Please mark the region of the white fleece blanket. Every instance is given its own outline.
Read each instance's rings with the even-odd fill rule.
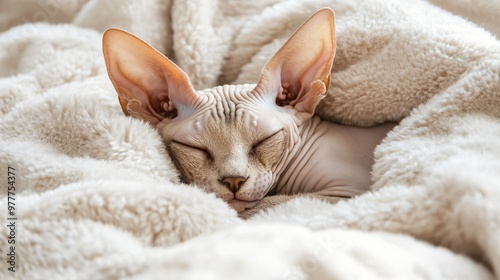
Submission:
[[[0,279],[455,279],[500,279],[500,58],[499,1],[440,0],[428,1],[350,0],[294,1],[264,0],[242,1],[231,0],[153,1],[126,0],[0,1],[0,208]],[[159,136],[148,124],[122,115],[114,89],[107,77],[101,52],[101,34],[107,27],[118,27],[133,32],[173,59],[188,74],[198,89],[225,83],[256,82],[261,66],[308,16],[325,5],[336,11],[337,47],[330,92],[317,113],[330,121],[365,126],[386,121],[401,121],[376,150],[373,191],[348,201],[332,205],[309,199],[295,199],[243,222],[223,201],[194,187],[180,184]],[[487,31],[462,18],[473,20]],[[431,2],[456,14],[448,13]]]

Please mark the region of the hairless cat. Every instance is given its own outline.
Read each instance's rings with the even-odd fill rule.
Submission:
[[[187,75],[176,65],[152,47],[133,35],[117,29],[108,29],[103,36],[103,50],[109,76],[117,92],[124,113],[143,120],[155,127],[164,140],[168,152],[179,171],[183,181],[195,184],[225,201],[243,216],[247,216],[257,211],[286,201],[295,196],[309,196],[332,202],[352,197],[368,190],[371,184],[370,172],[374,161],[374,149],[395,125],[389,123],[367,128],[340,125],[325,121],[314,115],[315,108],[328,91],[331,70],[335,52],[334,12],[326,7],[312,15],[265,65],[256,84],[226,85],[198,91],[194,90]]]

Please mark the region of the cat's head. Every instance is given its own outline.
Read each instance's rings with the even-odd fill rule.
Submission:
[[[156,128],[164,139],[168,151],[185,182],[194,183],[228,202],[238,211],[251,207],[266,195],[287,163],[288,155],[298,142],[301,124],[312,116],[316,106],[326,93],[330,82],[330,73],[335,51],[334,14],[329,8],[319,11],[303,24],[263,68],[259,82],[255,85],[226,85],[200,91],[194,90],[187,75],[171,61],[143,41],[128,33],[115,29],[106,30],[103,39],[103,49],[109,76],[117,92],[124,113],[145,120]]]

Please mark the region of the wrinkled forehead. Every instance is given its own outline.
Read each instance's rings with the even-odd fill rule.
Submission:
[[[180,140],[208,134],[212,135],[218,132],[223,132],[239,138],[258,138],[280,130],[282,125],[278,114],[276,114],[276,108],[275,101],[270,99],[268,96],[263,97],[259,94],[252,92],[256,85],[248,84],[241,85],[228,85],[216,87],[196,92],[202,97],[203,103],[180,117],[175,123],[175,134],[168,138]]]
[[[267,95],[262,96],[254,91],[255,85],[251,84],[244,84],[242,85],[226,85],[216,87],[199,92],[200,95],[205,95],[210,96],[213,100],[208,105],[210,109],[210,115],[206,124],[212,127],[226,127],[230,129],[242,130],[246,128],[251,131],[268,130],[273,130],[277,121],[275,112],[276,108],[275,102]]]
[[[216,87],[197,92],[200,96],[205,96],[208,101],[206,105],[211,112],[210,112],[213,117],[211,119],[216,122],[241,123],[242,122],[255,125],[259,118],[258,115],[264,109],[270,105],[268,101],[263,99],[257,94],[253,92],[255,85],[249,84],[242,85],[226,85]]]

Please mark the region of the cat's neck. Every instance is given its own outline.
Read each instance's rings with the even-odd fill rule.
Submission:
[[[294,131],[290,133],[289,145],[287,150],[286,150],[280,163],[277,168],[273,173],[276,174],[273,186],[269,194],[280,193],[284,186],[289,184],[291,182],[295,181],[295,177],[300,173],[301,162],[306,161],[304,154],[308,149],[310,144],[314,143],[314,138],[321,136],[317,131],[319,127],[323,126],[323,122],[319,117],[315,116],[305,122]]]
[[[373,154],[375,147],[381,142],[389,130],[393,128],[395,124],[383,124],[375,127],[365,128],[340,125],[325,121],[315,116],[299,127],[298,135],[292,141],[291,146],[284,156],[282,163],[276,171],[277,176],[271,194],[284,193],[288,194],[313,192],[322,188],[339,185],[350,185],[349,192],[344,195],[351,196],[366,191],[371,184],[370,170],[374,162]]]

